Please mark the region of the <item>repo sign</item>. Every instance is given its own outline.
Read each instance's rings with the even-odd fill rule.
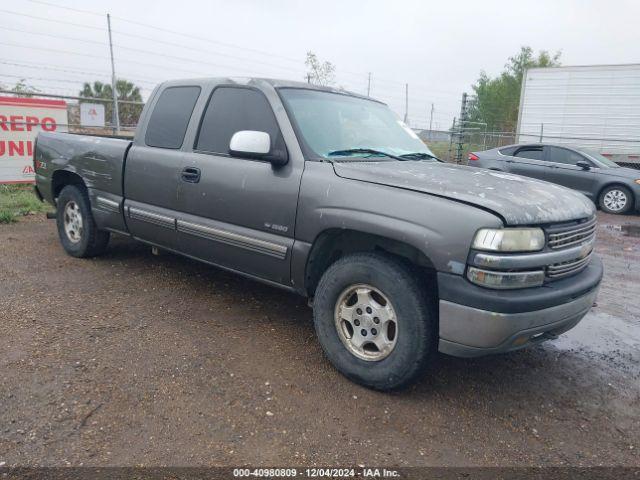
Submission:
[[[0,97],[0,183],[30,183],[34,182],[33,156],[34,142],[39,131],[57,131],[66,132],[68,120],[66,101],[32,98]]]

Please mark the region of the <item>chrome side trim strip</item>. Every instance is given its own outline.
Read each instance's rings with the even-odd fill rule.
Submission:
[[[583,258],[590,254],[593,248],[593,244],[594,238],[593,237],[581,245],[570,248],[539,253],[507,255],[502,255],[481,253],[477,253],[474,257],[473,263],[478,266],[489,267],[499,269],[519,269],[545,266]]]
[[[167,228],[174,229],[176,228],[176,222],[175,218],[169,217],[133,207],[128,207],[128,216],[133,219],[143,221]]]
[[[215,241],[257,252],[275,257],[283,260],[287,256],[288,247],[275,243],[235,233],[229,231],[181,220],[177,220],[177,230],[184,233]]]
[[[118,213],[120,212],[120,206],[119,202],[100,196],[96,196],[96,206],[101,209]]]

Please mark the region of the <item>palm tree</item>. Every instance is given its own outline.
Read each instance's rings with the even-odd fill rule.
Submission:
[[[105,99],[111,101],[113,97],[111,84],[95,81],[93,83],[85,82],[82,89],[79,94],[80,97]],[[119,78],[116,82],[116,91],[118,100],[143,102],[139,87],[127,80]],[[119,103],[119,118],[122,126],[136,126],[142,110],[142,105],[123,103]],[[107,119],[112,119],[113,115],[113,102],[104,102],[105,106],[105,115]]]

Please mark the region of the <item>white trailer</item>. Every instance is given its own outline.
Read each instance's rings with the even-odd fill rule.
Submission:
[[[517,132],[518,143],[544,142],[565,144],[594,149],[616,162],[640,167],[640,64],[623,65],[605,65],[541,68],[528,69],[523,76]]]

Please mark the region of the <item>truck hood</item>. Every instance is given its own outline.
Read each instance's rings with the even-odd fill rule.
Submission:
[[[568,221],[592,216],[596,212],[593,204],[586,196],[563,187],[546,182],[507,173],[457,165],[420,161],[361,162],[361,161],[334,163],[335,174],[343,178],[367,182],[426,193],[473,205],[490,210],[501,217],[509,225],[524,225]]]

